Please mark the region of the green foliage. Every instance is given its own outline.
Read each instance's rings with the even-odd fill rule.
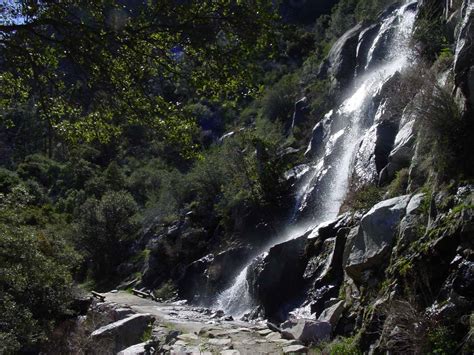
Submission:
[[[457,346],[453,332],[448,327],[440,325],[429,330],[427,335],[428,339],[428,353],[434,355],[447,355],[454,354]]]
[[[166,281],[168,282],[163,283],[159,289],[157,289],[153,292],[155,296],[156,297],[164,301],[172,299],[176,296],[177,292],[177,289],[175,284],[170,280]]]
[[[469,151],[471,144],[471,138],[474,131],[474,125],[470,119],[462,114],[458,106],[450,92],[443,88],[437,86],[430,90],[424,91],[424,97],[416,108],[420,118],[417,122],[423,151],[425,169],[434,171],[437,175],[438,181],[445,181],[450,178],[460,177],[459,178],[472,176],[474,172],[473,168],[474,162],[472,155]]]
[[[77,226],[77,248],[83,252],[90,262],[92,275],[96,280],[102,281],[113,282],[117,277],[116,267],[129,256],[129,252],[128,247],[135,236],[138,226],[133,218],[137,211],[137,205],[133,198],[129,193],[122,191],[109,191],[99,200],[92,198],[87,199],[85,203],[80,207]]]
[[[293,75],[287,75],[266,91],[265,95],[262,100],[262,114],[271,121],[277,121],[275,120],[285,121],[289,120],[293,111],[297,93],[297,86],[296,77]]]
[[[408,168],[404,168],[397,172],[395,177],[388,187],[387,192],[389,197],[394,197],[402,195],[406,193],[406,190],[408,186],[409,170]]]
[[[6,193],[10,192],[12,188],[20,183],[20,179],[16,173],[4,168],[0,168],[0,193]]]
[[[441,15],[443,10],[439,2],[431,0],[422,5],[416,20],[413,36],[413,40],[420,55],[429,60],[434,61],[439,54],[446,55],[450,50],[448,43],[446,26]]]
[[[382,200],[383,190],[373,185],[366,185],[361,187],[354,191],[349,191],[343,204],[341,209],[346,210],[367,210]]]
[[[18,165],[17,172],[19,176],[25,179],[28,178],[34,178],[38,182],[44,186],[51,186],[58,178],[61,172],[61,166],[55,161],[44,156],[40,154],[35,154],[26,157],[23,162]]]
[[[46,225],[49,219],[41,223],[34,223],[36,227],[24,225],[30,220],[32,213],[37,211],[46,216],[51,213],[44,208],[40,210],[30,205],[32,197],[24,186],[20,184],[13,187],[9,194],[0,194],[0,340],[0,353],[10,353],[36,345],[45,339],[56,321],[68,312],[67,308],[71,299],[71,288],[72,280],[70,271],[78,263],[78,256],[59,234],[59,230],[52,232]]]
[[[362,351],[359,350],[357,343],[357,337],[339,337],[328,343],[324,343],[318,346],[318,350],[317,353],[333,355],[362,355]]]
[[[0,89],[1,120],[10,126],[15,123],[8,114],[18,106],[34,100],[35,116],[47,138],[46,147],[50,152],[57,134],[74,142],[89,141],[108,141],[119,136],[130,125],[142,124],[158,133],[169,141],[182,143],[183,150],[192,147],[190,133],[194,128],[193,118],[185,115],[180,106],[181,99],[170,89],[175,82],[185,82],[186,90],[211,99],[226,98],[234,101],[240,93],[251,94],[254,75],[258,68],[254,63],[261,53],[270,51],[273,38],[272,31],[276,18],[270,1],[239,1],[230,3],[226,0],[207,2],[182,2],[178,5],[173,1],[147,2],[130,6],[108,0],[90,1],[81,0],[72,2],[41,2],[31,6],[16,6],[12,3],[5,4],[6,22],[0,29],[5,54],[2,58]],[[14,20],[20,16],[26,23],[19,24]]]
[[[141,341],[143,342],[146,342],[152,339],[153,328],[152,324],[149,324],[145,330],[141,337]]]

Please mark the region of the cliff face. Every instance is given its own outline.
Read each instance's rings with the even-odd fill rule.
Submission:
[[[425,64],[421,51],[412,53],[409,62],[387,80],[372,98],[371,109],[375,111],[375,120],[357,145],[352,166],[351,184],[346,201],[349,211],[298,238],[276,246],[251,270],[252,290],[266,316],[276,321],[294,317],[306,317],[331,322],[334,336],[352,336],[350,345],[369,352],[422,353],[437,351],[452,353],[471,353],[473,344],[472,323],[474,276],[473,238],[474,234],[474,187],[472,183],[472,145],[469,140],[473,132],[473,61],[474,55],[472,21],[474,5],[466,1],[455,6],[449,1],[440,16],[444,19],[430,19],[446,24],[446,38],[451,38],[452,55],[439,56],[434,64]],[[357,71],[360,53],[368,36],[387,37],[380,42],[388,44],[395,29],[370,31],[387,25],[383,16],[378,23],[353,28],[338,40],[320,69],[319,75],[330,79],[333,88],[339,92],[360,84],[353,80],[353,73]],[[332,112],[314,128],[309,152],[314,155],[329,144],[323,138],[330,134]],[[423,15],[433,3],[418,4],[413,39],[416,48],[422,48],[418,35],[424,30]],[[368,189],[384,200],[375,204],[365,198]],[[383,52],[390,49],[372,45],[372,51],[383,61]],[[295,251],[295,242],[302,245]]]
[[[297,101],[290,131],[297,129],[298,122],[314,120],[303,162],[285,174],[295,200],[289,218],[282,212],[277,224],[269,224],[265,211],[238,218],[244,232],[263,236],[258,244],[249,239],[223,250],[216,247],[217,235],[193,228],[193,221],[199,217],[190,213],[174,224],[157,231],[149,230],[142,240],[149,251],[142,273],[141,287],[156,288],[169,279],[175,282],[179,296],[195,303],[224,310],[247,320],[262,317],[278,323],[294,318],[331,323],[331,337],[348,337],[343,346],[378,353],[388,350],[397,353],[472,352],[472,324],[474,268],[473,236],[474,230],[474,163],[472,151],[474,87],[473,4],[465,0],[456,2],[425,1],[391,5],[374,20],[357,24],[336,40],[326,58],[309,76],[323,84],[336,106],[323,117],[310,117],[311,96]],[[309,4],[286,2],[282,6],[290,15],[296,5],[303,8]]]
[[[235,305],[244,302],[258,306],[246,317],[260,315],[277,323],[290,318],[307,318],[330,322],[333,328],[332,336],[354,337],[350,346],[377,352],[388,350],[403,353],[423,353],[428,351],[469,352],[472,347],[472,324],[474,268],[473,240],[474,226],[472,164],[470,138],[473,132],[473,62],[474,54],[472,26],[473,6],[469,1],[454,4],[413,3],[388,9],[373,23],[357,25],[342,36],[334,45],[317,72],[317,77],[330,83],[330,90],[341,105],[326,115],[314,128],[306,155],[308,163],[296,169],[295,189],[302,180],[305,186],[296,219],[315,222],[303,235],[275,245],[248,266],[225,294],[226,299],[217,304],[233,311],[246,309]],[[193,290],[215,293],[216,268],[226,259],[221,255],[216,259],[199,260],[189,267],[186,276],[201,274],[209,276],[194,284]],[[432,23],[443,24],[443,49],[430,61],[426,42]],[[337,216],[338,200],[332,192],[337,189],[345,191],[344,213]],[[337,181],[349,174],[349,185],[338,185]],[[337,168],[349,160],[348,169]],[[337,212],[328,213],[333,203]]]

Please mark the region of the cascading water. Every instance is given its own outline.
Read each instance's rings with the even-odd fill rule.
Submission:
[[[266,250],[279,243],[298,237],[306,230],[313,229],[321,223],[336,218],[347,191],[354,158],[361,140],[374,123],[375,112],[374,99],[385,82],[407,65],[409,58],[409,41],[416,14],[413,6],[417,2],[411,2],[395,10],[384,19],[377,34],[373,39],[367,53],[356,52],[358,56],[366,56],[360,62],[366,63],[366,71],[355,78],[354,90],[338,108],[329,112],[318,124],[314,130],[319,130],[318,140],[313,139],[308,148],[315,155],[314,164],[301,170],[295,213],[286,233],[278,237]],[[232,315],[239,316],[251,309],[254,303],[250,294],[247,273],[250,263],[239,273],[231,287],[219,294],[214,304],[214,308],[222,309]],[[374,54],[382,52],[381,45],[385,48],[382,55],[378,56]],[[362,31],[359,39],[361,42],[364,31]]]

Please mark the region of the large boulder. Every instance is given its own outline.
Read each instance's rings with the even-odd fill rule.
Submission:
[[[146,348],[147,342],[143,342],[143,343],[136,344],[129,347],[119,352],[117,355],[142,355],[146,353]]]
[[[330,133],[331,123],[334,117],[334,113],[332,110],[327,114],[325,115],[323,119],[318,122],[314,127],[312,131],[312,135],[308,146],[306,152],[305,150],[305,155],[314,157],[320,155],[321,151],[324,147],[323,142],[327,138],[329,133]]]
[[[281,325],[282,337],[286,339],[295,339],[300,341],[306,344],[313,343],[317,344],[318,342],[329,340],[331,334],[332,328],[331,324],[329,322],[309,319],[300,318],[298,319],[292,319],[288,320]]]
[[[395,256],[401,252],[413,242],[421,236],[419,235],[420,225],[425,225],[427,221],[423,221],[422,218],[427,216],[422,215],[423,210],[422,206],[425,198],[425,194],[421,193],[412,196],[407,206],[405,215],[401,221],[399,227],[399,232],[397,244],[396,248],[394,250]]]
[[[318,318],[318,320],[331,323],[332,329],[335,329],[345,309],[344,301],[342,300],[340,301],[339,301],[333,305],[327,308],[322,312]]]
[[[135,344],[139,343],[144,333],[152,322],[154,322],[154,317],[150,314],[135,314],[128,317],[102,327],[94,331],[90,336],[91,340],[95,345],[96,348],[102,353],[107,353],[112,352],[116,353]]]
[[[367,281],[370,276],[367,272],[371,269],[378,271],[389,255],[393,245],[399,223],[405,214],[406,208],[410,200],[410,196],[406,195],[386,200],[381,202],[372,207],[370,211],[362,217],[358,231],[358,234],[354,237],[348,258],[345,268],[348,275],[357,283]]]
[[[285,319],[289,311],[295,307],[294,301],[303,291],[304,282],[303,275],[307,262],[305,251],[307,236],[304,235],[298,238],[276,245],[270,249],[268,253],[253,269],[254,275],[250,277],[252,285],[251,291],[263,308],[267,318],[280,322]]]

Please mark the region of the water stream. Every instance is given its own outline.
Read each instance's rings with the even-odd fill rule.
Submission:
[[[349,180],[352,170],[353,160],[362,139],[369,131],[374,122],[375,113],[377,109],[374,105],[375,97],[385,82],[408,65],[410,56],[409,42],[416,14],[411,2],[395,10],[382,21],[379,32],[374,38],[367,53],[357,53],[365,56],[366,71],[356,76],[354,88],[342,104],[325,115],[315,128],[322,132],[318,141],[312,141],[307,149],[313,152],[314,160],[310,166],[304,168],[298,186],[295,213],[285,232],[277,237],[267,246],[266,251],[277,244],[300,236],[307,230],[316,228],[320,223],[336,218],[348,188]],[[213,306],[235,316],[239,316],[249,311],[255,305],[249,292],[247,272],[252,260],[239,273],[230,287],[218,295]],[[377,57],[375,53],[383,53]]]

